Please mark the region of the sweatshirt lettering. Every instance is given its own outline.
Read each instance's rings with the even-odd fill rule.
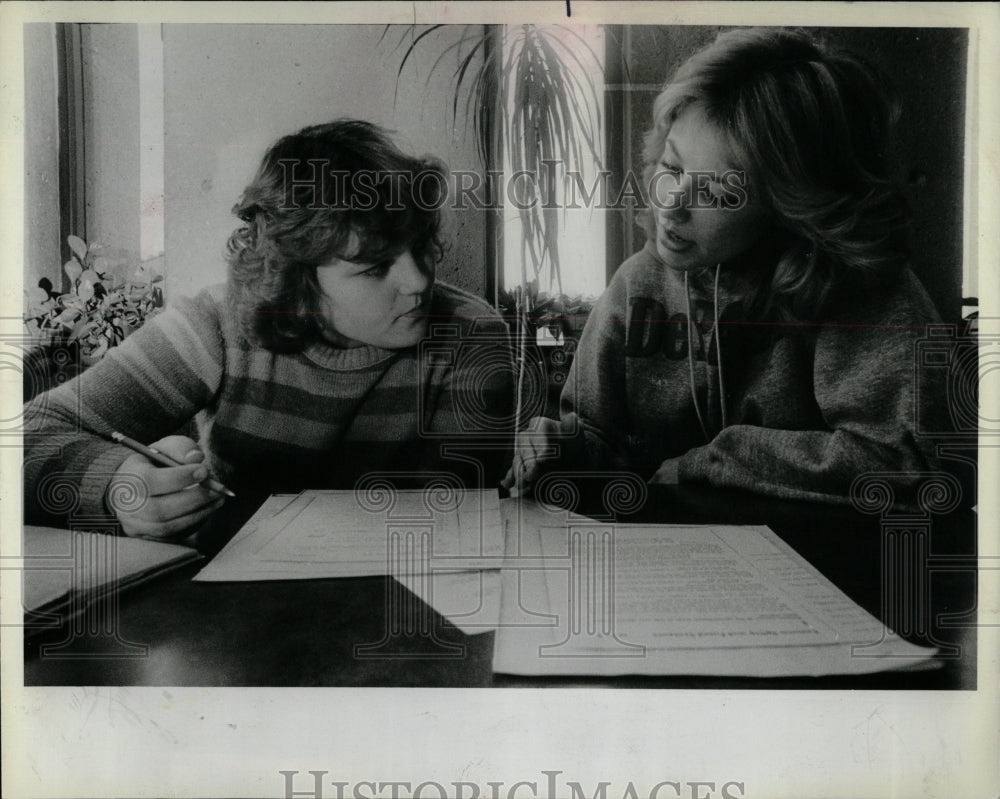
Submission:
[[[668,314],[662,303],[649,297],[633,297],[630,301],[626,323],[626,356],[644,358],[660,353],[671,360],[682,360],[687,358],[689,337],[692,345],[692,353],[695,360],[707,362],[711,366],[717,366],[715,337],[716,333],[711,307],[693,302],[694,321],[691,325],[685,313]]]

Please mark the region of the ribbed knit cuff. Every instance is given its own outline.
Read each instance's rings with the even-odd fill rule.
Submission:
[[[80,505],[74,515],[91,518],[107,518],[112,520],[116,517],[105,502],[106,493],[111,480],[123,462],[132,454],[130,450],[119,445],[109,443],[101,449],[82,476],[79,483],[80,497]]]

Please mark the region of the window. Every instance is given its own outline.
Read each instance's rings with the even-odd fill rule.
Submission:
[[[538,291],[576,296],[597,296],[605,289],[607,268],[605,253],[607,211],[602,208],[601,169],[581,138],[580,163],[564,163],[557,158],[548,172],[554,177],[554,190],[544,197],[537,192],[533,199],[542,206],[549,206],[558,228],[559,275],[554,272],[551,259],[544,259],[537,275],[525,246],[524,227],[515,203],[527,204],[526,194],[532,187],[523,177],[515,174],[508,151],[504,153],[505,192],[503,216],[503,285],[507,290],[537,278]],[[551,26],[539,31],[540,35],[558,38],[553,49],[562,57],[564,85],[583,87],[576,91],[576,103],[585,103],[583,94],[592,95],[597,105],[588,109],[594,133],[603,129],[604,103],[603,57],[604,49],[604,29],[599,26]],[[523,47],[523,26],[507,26],[503,39],[503,61],[507,64],[515,48]],[[528,116],[518,113],[516,90],[506,98],[505,119],[527,123]],[[599,132],[594,142],[603,163],[603,141]]]

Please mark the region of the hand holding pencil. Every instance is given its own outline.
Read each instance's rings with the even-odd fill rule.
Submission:
[[[169,436],[152,443],[148,447],[116,432],[114,439],[134,451],[121,465],[112,479],[107,492],[108,504],[114,510],[126,535],[161,540],[174,540],[186,536],[224,503],[226,496],[233,496],[232,492],[210,476],[204,462],[204,454],[193,440],[182,436]],[[135,508],[115,507],[116,487],[126,481],[133,484],[138,479],[145,487],[147,498]]]

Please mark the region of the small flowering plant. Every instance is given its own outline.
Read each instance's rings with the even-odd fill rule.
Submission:
[[[511,332],[515,332],[520,324],[532,338],[540,329],[547,328],[553,340],[560,342],[578,339],[595,301],[592,297],[569,297],[563,294],[550,294],[538,290],[537,281],[531,280],[525,286],[517,285],[510,291],[501,290],[498,304],[509,324],[514,321]]]
[[[110,257],[99,244],[88,246],[81,238],[70,235],[67,240],[73,255],[63,266],[72,288],[65,294],[56,294],[47,278],[40,280],[38,286],[25,291],[25,325],[33,340],[44,349],[68,344],[78,346],[82,365],[87,366],[99,361],[110,348],[116,346],[163,306],[162,275],[153,275],[142,263],[132,268],[124,261]]]

